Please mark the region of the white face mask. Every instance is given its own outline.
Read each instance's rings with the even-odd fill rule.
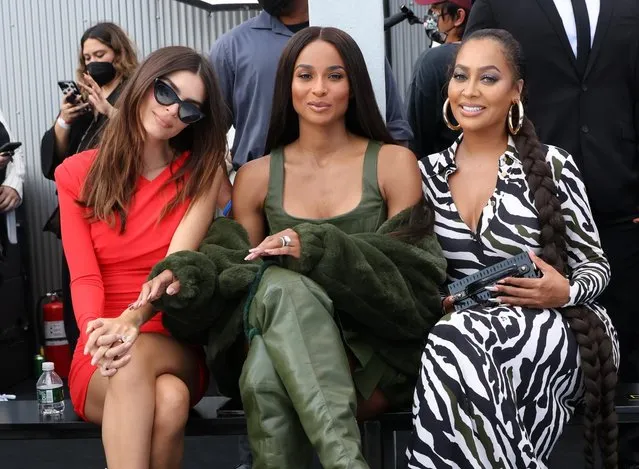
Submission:
[[[449,33],[451,31],[456,27],[454,25],[446,31],[439,31],[438,26],[438,21],[442,14],[429,10],[428,14],[424,17],[424,27],[426,31],[427,36],[433,41],[441,44],[445,43]]]

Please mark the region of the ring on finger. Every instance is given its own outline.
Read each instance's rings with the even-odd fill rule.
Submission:
[[[285,235],[280,237],[280,240],[282,244],[282,247],[287,247],[291,245],[291,238],[287,235]]]

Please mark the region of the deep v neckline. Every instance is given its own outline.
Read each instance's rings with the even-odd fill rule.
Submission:
[[[139,179],[145,186],[152,184],[159,180],[164,178],[167,172],[174,172],[171,170],[179,168],[182,165],[185,158],[186,158],[187,152],[184,152],[176,158],[167,164],[161,172],[157,174],[154,178],[150,179],[141,174],[140,173]]]
[[[476,226],[472,227],[463,217],[455,200],[450,183],[450,177],[454,175],[459,170],[456,161],[454,166],[454,170],[446,176],[446,183],[447,183],[451,201],[451,207],[453,208],[459,219],[471,233],[476,236],[481,230],[483,218],[487,207],[491,206],[494,207],[500,177],[499,176],[500,167],[498,160],[494,184],[489,195],[481,206],[481,210],[477,218]]]

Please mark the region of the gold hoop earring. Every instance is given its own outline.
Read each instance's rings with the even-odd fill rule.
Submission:
[[[443,116],[445,123],[449,129],[454,130],[452,131],[457,131],[461,129],[461,125],[460,124],[454,125],[449,121],[448,115],[449,99],[447,98],[444,103],[442,113],[443,111]]]
[[[515,104],[511,105],[508,112],[508,126],[511,134],[516,135],[521,129],[523,125],[524,115],[524,108],[521,100],[518,100],[516,104],[518,109],[518,120],[516,128],[513,124],[513,108]]]

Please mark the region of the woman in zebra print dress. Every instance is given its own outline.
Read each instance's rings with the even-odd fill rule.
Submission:
[[[601,416],[600,435],[606,468],[616,467],[616,418],[614,414],[614,389],[619,358],[615,331],[605,310],[593,302],[610,280],[609,265],[603,253],[580,175],[572,157],[561,149],[540,144],[520,105],[523,89],[523,59],[518,43],[504,30],[482,30],[463,41],[448,88],[449,108],[464,133],[450,149],[420,160],[424,192],[436,209],[436,232],[448,262],[449,280],[457,280],[527,250],[543,274],[541,279],[507,279],[488,288],[494,292],[493,306],[474,307],[445,316],[430,332],[422,357],[422,368],[413,399],[414,431],[407,450],[408,468],[546,468],[551,451],[582,397],[586,402],[587,463],[592,464],[595,420]],[[453,309],[449,299],[443,300],[447,311]]]

